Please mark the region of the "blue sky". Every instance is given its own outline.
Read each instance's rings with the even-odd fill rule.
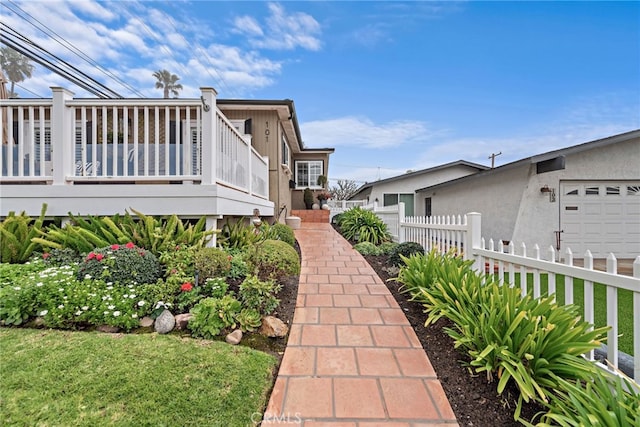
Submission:
[[[462,159],[490,166],[489,154],[503,152],[496,160],[496,166],[540,153],[640,128],[640,2],[532,2],[338,1],[230,2],[208,1],[32,1],[2,0],[2,21],[126,97],[138,97],[16,14],[17,6],[147,97],[162,97],[161,91],[154,89],[153,71],[166,68],[179,76],[184,87],[180,97],[199,97],[199,86],[214,86],[221,98],[294,99],[305,145],[312,148],[335,147],[329,171],[329,179],[351,179],[361,183]],[[81,97],[90,95],[38,65],[34,76],[17,89],[21,97],[50,97],[50,86],[65,86]]]

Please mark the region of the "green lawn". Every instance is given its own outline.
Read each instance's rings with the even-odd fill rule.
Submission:
[[[272,383],[276,359],[270,355],[244,347],[234,347],[225,343],[184,338],[174,335],[140,334],[111,334],[30,329],[0,328],[0,418],[2,425],[75,426],[100,426],[107,425],[130,426],[244,426],[256,424],[261,418]]]
[[[633,356],[633,293],[626,290],[618,290],[618,320],[619,336],[619,350]],[[595,284],[594,289],[594,310],[595,326],[599,327],[607,325],[606,317],[607,313],[607,308],[606,287],[601,284]],[[584,281],[580,279],[574,279],[574,304],[580,307],[581,312],[584,313]],[[556,275],[556,299],[561,304],[565,304],[565,277],[562,275]],[[548,274],[540,274],[541,293],[546,295],[548,288]],[[528,272],[527,277],[528,290],[532,293],[533,287],[533,274]],[[515,286],[520,287],[520,273],[515,273]]]

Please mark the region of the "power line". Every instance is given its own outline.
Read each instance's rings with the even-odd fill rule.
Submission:
[[[145,96],[134,87],[120,78],[112,72],[103,67],[98,63],[70,42],[65,39],[36,18],[31,15],[19,6],[12,0],[7,1],[20,11],[19,12],[6,3],[5,6],[19,17],[26,21],[38,30],[49,36],[53,40],[70,51],[75,55],[89,64],[130,91],[141,97]],[[36,25],[32,20],[38,23],[40,26]]]
[[[13,82],[14,85],[32,94],[39,98],[46,98],[36,93],[22,85],[18,84],[20,83]]]

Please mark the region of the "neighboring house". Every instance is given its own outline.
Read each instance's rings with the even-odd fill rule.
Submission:
[[[487,167],[477,164],[461,160],[434,167],[406,173],[402,175],[380,180],[362,185],[355,194],[349,200],[365,200],[369,203],[377,202],[379,206],[388,206],[395,205],[399,202],[405,203],[405,215],[410,216],[416,215],[425,216],[431,216],[430,207],[424,203],[424,199],[417,201],[415,191],[420,188],[437,184],[473,174],[487,169]]]
[[[65,217],[68,213],[84,215],[112,215],[132,208],[149,215],[177,214],[184,218],[207,217],[209,228],[218,228],[225,217],[251,216],[257,208],[261,216],[285,222],[283,212],[303,205],[298,187],[314,173],[327,173],[331,149],[310,150],[302,142],[293,101],[217,100],[214,88],[201,88],[201,99],[74,99],[72,93],[62,88],[53,88],[52,99],[13,99],[0,101],[1,174],[0,179],[0,218],[12,211],[38,216],[44,202],[48,205],[48,217]]]
[[[482,236],[495,241],[513,242],[518,245],[524,242],[530,252],[535,244],[539,244],[542,257],[547,257],[547,248],[552,247],[562,252],[570,248],[575,258],[583,258],[585,251],[590,250],[595,258],[602,258],[613,252],[617,258],[634,258],[640,254],[640,129],[630,132],[534,156],[453,180],[421,188],[417,191],[416,204],[431,206],[431,215],[445,215],[478,212],[482,213]]]

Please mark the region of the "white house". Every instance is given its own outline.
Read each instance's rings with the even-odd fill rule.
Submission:
[[[379,206],[392,206],[401,202],[405,203],[405,215],[411,216],[416,215],[430,215],[429,206],[425,205],[425,199],[417,200],[415,190],[421,188],[437,184],[473,174],[487,169],[487,167],[473,163],[460,160],[435,167],[405,173],[405,174],[364,184],[349,200],[365,200],[369,203],[377,202]]]
[[[619,258],[634,258],[640,254],[640,129],[629,132],[534,156],[456,179],[417,189],[416,204],[431,206],[431,215],[445,215],[479,211],[482,215],[482,237],[496,241],[512,241],[517,244],[525,243],[529,249],[536,243],[544,250],[551,246],[562,252],[569,247],[576,258],[581,258],[588,248],[597,259],[613,253]]]

